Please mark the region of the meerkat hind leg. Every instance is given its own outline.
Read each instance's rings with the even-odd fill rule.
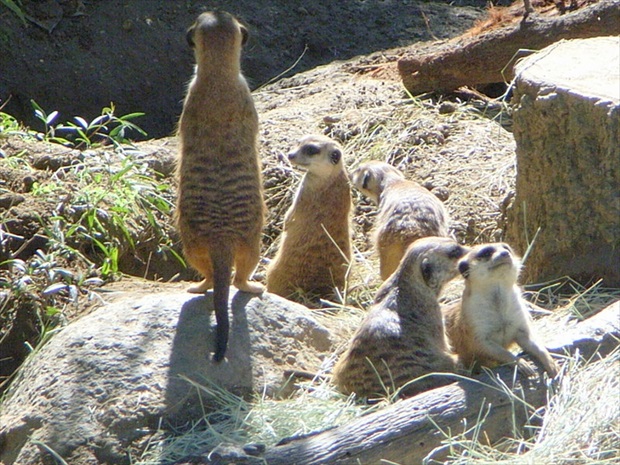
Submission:
[[[522,349],[540,362],[551,377],[555,377],[558,372],[558,367],[556,363],[552,358],[548,351],[528,334],[524,332],[520,332],[517,338],[516,342]]]
[[[380,248],[380,275],[382,280],[385,280],[390,277],[393,272],[397,269],[406,249],[405,245],[399,243],[395,243]]]
[[[264,290],[264,286],[257,282],[249,280],[260,260],[260,246],[253,247],[248,244],[240,244],[237,248],[235,256],[235,274],[233,284],[241,291],[253,293],[262,293]]]
[[[190,286],[187,290],[187,292],[194,293],[204,293],[208,290],[213,288],[213,270],[211,260],[211,258],[207,249],[201,249],[197,251],[184,251],[184,254],[188,263],[200,273],[204,278],[200,283]]]

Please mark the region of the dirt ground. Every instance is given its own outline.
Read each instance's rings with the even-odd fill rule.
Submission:
[[[484,2],[431,3],[367,1],[333,3],[327,1],[308,4],[287,1],[285,23],[283,2],[265,3],[261,9],[251,2],[236,2],[234,10],[245,11],[244,17],[259,34],[246,53],[245,70],[252,82],[264,83],[295,61],[309,45],[299,65],[309,71],[280,79],[253,92],[261,121],[261,154],[263,159],[265,192],[269,214],[257,278],[263,280],[265,266],[274,255],[283,217],[302,173],[291,168],[284,158],[294,141],[306,133],[324,133],[344,144],[347,168],[351,169],[367,158],[387,160],[445,200],[452,220],[451,231],[461,244],[502,239],[506,209],[512,197],[514,182],[514,142],[508,130],[510,121],[504,105],[456,95],[413,99],[405,93],[395,69],[400,50],[391,47],[416,40],[449,37],[465,30],[483,12],[470,7]],[[121,226],[109,220],[120,199],[104,197],[94,218],[84,219],[85,210],[93,206],[83,199],[86,178],[106,166],[115,171],[129,159],[136,174],[154,180],[163,202],[174,203],[173,162],[177,152],[175,138],[155,139],[120,152],[109,147],[82,151],[0,132],[0,349],[2,353],[0,380],[9,376],[52,327],[65,324],[122,291],[153,292],[181,284],[167,284],[196,277],[172,256],[181,253],[172,222],[172,212],[153,211],[154,228],[139,210]],[[118,111],[146,111],[157,119],[143,119],[150,133],[168,133],[179,112],[184,83],[191,73],[190,55],[182,40],[184,28],[204,5],[197,2],[129,2],[104,9],[99,2],[80,2],[82,10],[60,17],[51,33],[31,24],[20,31],[27,33],[24,44],[11,43],[10,51],[18,66],[26,58],[35,68],[31,79],[49,100],[64,95],[46,108],[72,103],[63,115],[84,114],[85,108],[100,108],[111,100],[109,86],[136,95],[117,94]],[[162,29],[166,31],[166,46],[159,42],[161,56],[172,56],[181,61],[165,64],[174,68],[175,81],[159,82],[170,89],[163,99],[144,76],[152,67],[138,61],[122,69],[132,83],[110,74],[119,70],[118,56],[102,56],[100,46],[115,48],[116,34],[98,34],[111,23],[133,21],[121,33],[137,36],[154,26],[144,20],[155,17],[159,41]],[[376,259],[368,239],[375,207],[355,192],[354,226],[355,262],[346,304],[367,307],[379,282]],[[104,277],[101,266],[107,259],[95,242],[105,237],[78,236],[68,224],[85,226],[87,221],[101,222],[111,235],[119,236],[118,271]],[[70,46],[75,40],[91,59],[102,58],[101,74],[94,83],[88,59],[85,68],[71,72],[81,78],[70,84],[63,80],[71,73],[60,72],[52,57],[80,60]],[[19,117],[17,93],[3,86],[17,77],[1,62],[0,97],[15,96],[1,111]],[[0,8],[0,32],[11,35],[16,18]],[[137,40],[130,49],[143,57],[153,46]],[[26,55],[26,44],[39,43],[33,50],[46,56],[39,61]],[[38,6],[56,3],[67,9],[73,2],[37,2]],[[40,83],[42,73],[55,79]],[[125,55],[123,60],[132,62],[134,55]],[[26,94],[44,104],[35,93]],[[321,62],[334,63],[311,69]],[[7,57],[0,49],[0,62]],[[165,245],[152,237],[165,238]],[[362,53],[358,58],[338,61]],[[29,9],[36,2],[24,2]]]
[[[78,0],[21,0],[21,4],[28,20],[24,23],[0,3],[0,103],[6,103],[5,111],[41,131],[41,122],[36,120],[30,100],[34,99],[47,112],[59,110],[58,123],[78,115],[89,120],[99,115],[100,109],[114,101],[120,113],[145,112],[140,124],[152,138],[172,135],[179,115],[186,85],[192,72],[193,56],[185,41],[185,31],[202,10],[222,8],[243,19],[251,31],[250,41],[244,53],[243,69],[254,90],[281,75],[288,76],[334,61],[418,42],[453,37],[472,25],[483,13],[487,0],[386,1],[382,0],[311,1],[297,0],[217,0],[213,1],[127,0],[86,1]]]

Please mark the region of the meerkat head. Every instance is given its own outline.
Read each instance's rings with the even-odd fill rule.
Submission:
[[[496,243],[492,244],[482,244],[475,247],[464,257],[460,261],[457,268],[468,284],[496,283],[503,282],[512,285],[516,283],[521,266],[521,261],[514,253],[510,246],[504,243]]]
[[[404,179],[404,175],[397,169],[387,163],[373,160],[360,165],[351,173],[351,181],[353,185],[372,201],[377,204],[379,203],[379,198],[385,187],[394,180],[400,180]]]
[[[199,64],[202,56],[211,52],[218,56],[227,51],[234,54],[240,54],[240,49],[248,41],[248,32],[247,28],[237,21],[233,15],[223,11],[203,12],[188,30],[186,36],[187,42],[194,51]]]
[[[288,158],[291,163],[297,166],[305,169],[310,173],[326,177],[343,169],[343,156],[342,149],[338,143],[327,137],[316,135],[308,135],[299,140],[297,147],[288,154]]]
[[[470,250],[466,247],[461,246],[452,239],[444,237],[427,237],[416,240],[409,246],[395,274],[399,274],[409,281],[422,282],[426,287],[430,288],[435,295],[439,295],[442,288],[446,283],[458,275],[457,266],[458,261]]]

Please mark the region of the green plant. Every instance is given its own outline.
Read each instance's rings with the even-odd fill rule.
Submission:
[[[60,113],[53,111],[49,114],[38,105],[35,101],[31,100],[35,115],[44,125],[44,131],[43,136],[45,140],[73,147],[77,149],[90,148],[109,142],[117,148],[130,142],[128,136],[128,131],[134,131],[143,136],[147,135],[145,131],[130,120],[144,115],[144,113],[137,112],[121,116],[115,116],[115,107],[113,103],[102,109],[101,115],[89,122],[78,116],[74,117],[75,122],[68,122],[64,124],[52,125]]]
[[[21,3],[19,0],[15,1],[11,0],[0,0],[0,3],[10,10],[17,16],[18,16],[22,23],[26,24],[26,19],[24,14],[21,8]]]
[[[22,128],[18,121],[12,116],[2,112],[0,112],[0,136],[12,133],[19,132]]]
[[[158,253],[169,255],[183,263],[181,257],[175,250],[172,238],[170,220],[173,204],[173,194],[171,186],[162,180],[147,164],[136,159],[129,154],[104,152],[95,154],[84,163],[67,167],[63,175],[65,180],[72,179],[61,188],[61,184],[53,180],[33,186],[32,194],[43,199],[63,193],[62,198],[50,220],[41,219],[42,223],[52,220],[62,231],[64,240],[98,265],[101,276],[105,279],[117,276],[120,271],[119,261],[127,254],[134,254],[142,248],[152,249],[152,245],[156,244]]]

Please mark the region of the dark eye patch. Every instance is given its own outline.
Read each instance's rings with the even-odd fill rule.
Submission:
[[[458,269],[461,274],[464,278],[467,278],[469,274],[469,268],[470,270],[469,263],[466,261],[461,261],[458,266]]]
[[[477,253],[476,257],[479,259],[487,259],[491,258],[495,251],[495,248],[492,246],[488,246],[483,248]]]
[[[320,149],[319,147],[315,145],[310,144],[305,146],[304,146],[302,151],[305,155],[309,156],[313,156],[316,155],[320,153]]]
[[[457,259],[462,257],[466,253],[466,249],[463,247],[459,245],[455,245],[449,250],[447,256],[451,259]]]

